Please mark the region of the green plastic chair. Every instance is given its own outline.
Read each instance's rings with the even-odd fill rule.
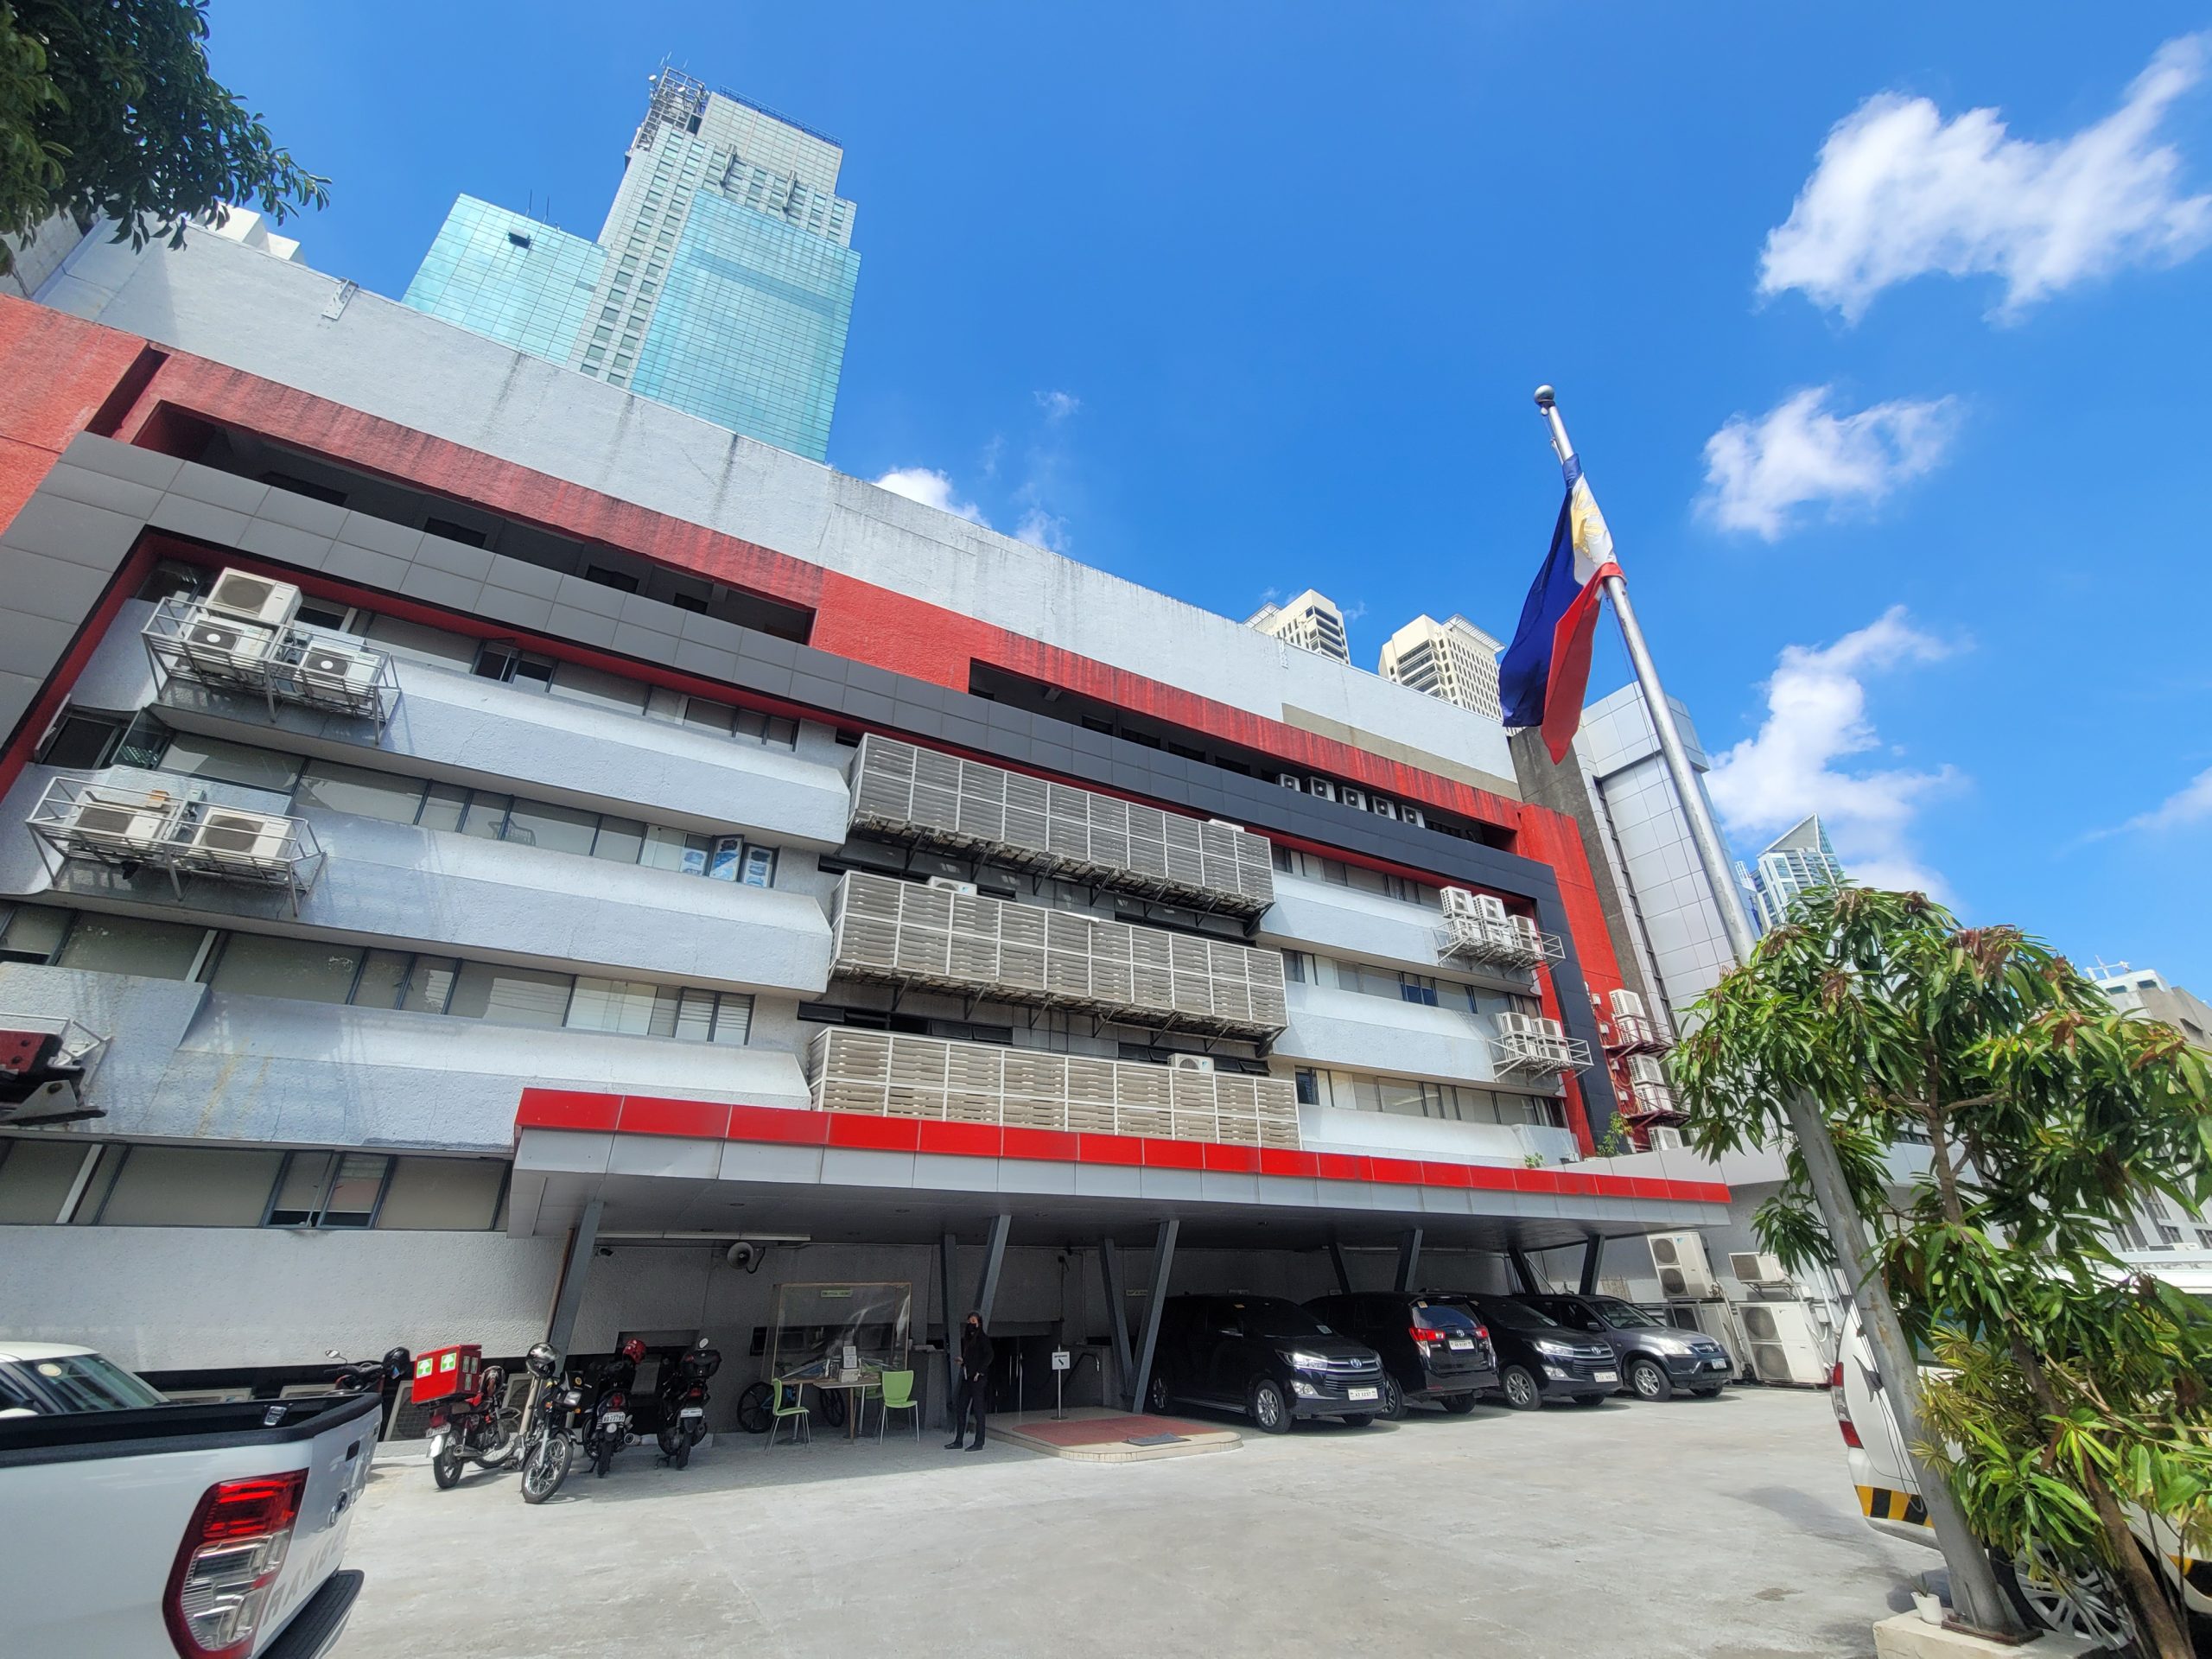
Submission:
[[[779,1379],[772,1382],[772,1425],[763,1449],[773,1445],[781,1425],[787,1420],[793,1422],[793,1444],[803,1439],[810,1445],[810,1424],[809,1409],[800,1402],[803,1397],[803,1385],[787,1382]],[[790,1390],[791,1403],[785,1404],[785,1391]]]
[[[920,1440],[919,1406],[912,1393],[915,1373],[910,1370],[881,1372],[878,1440],[881,1445],[889,1413],[893,1410],[906,1410],[911,1414],[917,1443]]]

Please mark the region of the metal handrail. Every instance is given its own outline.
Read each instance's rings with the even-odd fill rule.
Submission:
[[[54,862],[48,866],[49,880],[71,861],[113,866],[127,878],[145,868],[165,870],[180,901],[184,875],[285,889],[295,916],[302,896],[312,889],[326,855],[306,820],[208,801],[203,791],[180,780],[173,786],[129,787],[67,773],[51,779],[25,823]]]
[[[1592,1064],[1591,1049],[1586,1041],[1575,1038],[1514,1034],[1504,1034],[1488,1039],[1493,1060],[1501,1072],[1582,1070]]]
[[[1564,942],[1559,936],[1541,932],[1531,926],[1517,925],[1517,918],[1509,918],[1502,922],[1476,915],[1448,915],[1435,932],[1439,958],[1459,956],[1472,960],[1502,963],[1519,968],[1532,968],[1545,961],[1564,959]]]
[[[213,691],[260,696],[274,718],[279,702],[314,708],[374,721],[379,730],[390,721],[401,695],[392,659],[348,638],[294,624],[272,627],[208,611],[201,600],[181,594],[162,601],[142,633],[153,670],[157,697],[172,702],[171,685],[187,683]],[[238,634],[237,644],[226,645],[194,633],[212,623],[229,628]]]

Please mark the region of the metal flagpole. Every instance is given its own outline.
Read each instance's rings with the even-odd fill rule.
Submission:
[[[1872,1259],[1863,1220],[1851,1195],[1837,1152],[1816,1102],[1802,1091],[1783,1102],[1787,1120],[1801,1151],[1811,1191],[1834,1247],[1876,1359],[1876,1369],[1948,1569],[1954,1605],[1962,1620],[1983,1630],[2018,1633],[2021,1624],[1948,1485],[1912,1450],[1923,1440],[1919,1401],[1917,1359]],[[1605,577],[1603,589],[1610,599],[1669,775],[1738,963],[1748,964],[1756,942],[1736,893],[1732,867],[1693,769],[1621,575]],[[1548,425],[1553,448],[1563,467],[1575,454],[1550,385],[1538,387],[1534,398]]]

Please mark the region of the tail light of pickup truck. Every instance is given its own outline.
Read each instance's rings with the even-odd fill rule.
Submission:
[[[163,1600],[164,1618],[176,1652],[185,1659],[243,1659],[251,1650],[285,1558],[307,1479],[305,1469],[213,1484],[200,1498],[178,1551]]]

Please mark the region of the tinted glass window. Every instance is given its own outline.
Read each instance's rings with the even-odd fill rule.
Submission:
[[[1248,1335],[1291,1338],[1332,1335],[1332,1328],[1309,1311],[1281,1299],[1262,1298],[1244,1300],[1229,1304],[1241,1319],[1243,1330]]]
[[[1558,1322],[1537,1309],[1517,1301],[1486,1297],[1478,1301],[1479,1311],[1490,1323],[1518,1331],[1553,1331],[1560,1328]]]
[[[72,1412],[124,1409],[159,1406],[166,1403],[162,1395],[139,1379],[99,1354],[84,1354],[32,1361],[24,1367],[41,1393],[55,1400],[63,1410]]]
[[[1463,1308],[1442,1302],[1415,1302],[1411,1306],[1410,1313],[1413,1321],[1426,1328],[1459,1333],[1472,1334],[1477,1323]]]
[[[1662,1322],[1634,1306],[1618,1299],[1593,1299],[1591,1305],[1600,1319],[1616,1329],[1627,1329],[1660,1326]]]
[[[410,824],[415,822],[426,788],[422,779],[402,778],[328,761],[313,760],[304,766],[294,800],[297,808],[313,808]]]

